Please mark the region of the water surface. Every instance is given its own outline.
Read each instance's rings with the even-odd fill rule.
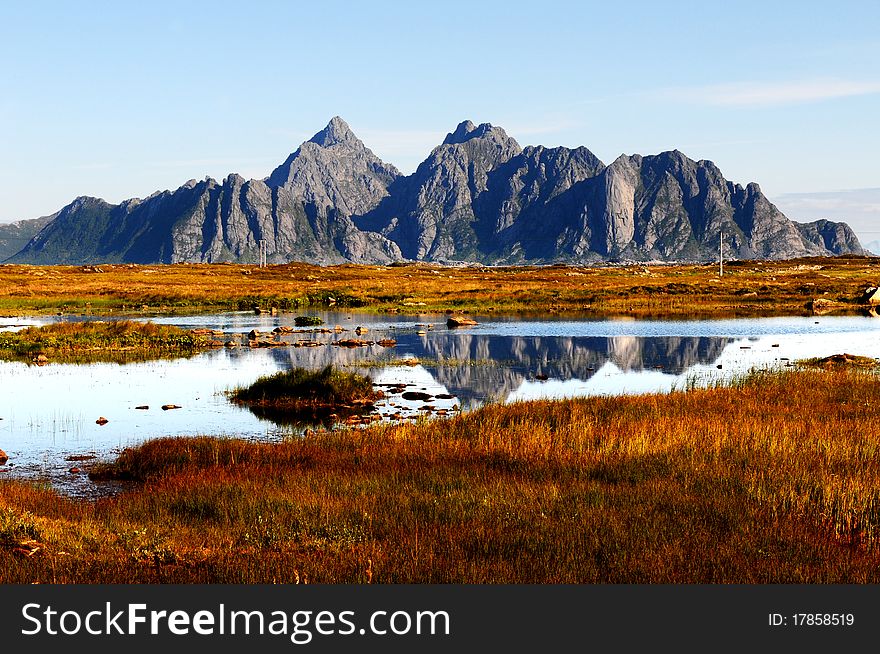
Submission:
[[[103,363],[30,365],[10,362],[0,363],[0,446],[10,457],[9,465],[0,468],[4,476],[47,477],[70,492],[87,492],[87,477],[67,472],[78,463],[65,460],[73,454],[109,458],[119,449],[161,436],[226,435],[262,440],[282,439],[297,431],[262,419],[228,401],[226,391],[269,373],[295,366],[317,368],[331,363],[370,374],[376,384],[408,384],[407,389],[430,393],[432,400],[404,402],[398,393],[377,407],[384,419],[400,414],[403,420],[439,411],[471,410],[486,402],[614,394],[665,392],[739,375],[757,367],[777,367],[802,358],[846,352],[880,358],[880,320],[864,317],[807,317],[685,321],[573,320],[518,320],[514,318],[482,318],[475,328],[448,330],[443,315],[404,317],[327,312],[318,313],[329,326],[366,327],[363,339],[395,338],[398,346],[349,349],[330,346],[330,341],[355,335],[305,333],[284,337],[290,341],[306,339],[321,343],[319,347],[237,348],[208,351],[190,358],[126,364]],[[224,330],[227,338],[247,342],[243,335],[252,329],[269,333],[276,325],[292,325],[294,315],[270,316],[239,312],[211,315],[155,317],[151,320],[190,329],[202,327]],[[47,317],[0,320],[0,329],[45,322]],[[418,365],[387,365],[411,357],[420,360]],[[180,409],[162,411],[164,404],[181,405]],[[109,422],[102,426],[94,422],[103,415]],[[422,411],[427,403],[434,412]]]

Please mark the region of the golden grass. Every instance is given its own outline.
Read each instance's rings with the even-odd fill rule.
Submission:
[[[729,263],[720,279],[715,265],[681,265],[606,267],[561,266],[490,268],[448,268],[426,264],[407,266],[365,266],[349,265],[322,267],[303,264],[274,265],[267,268],[234,264],[202,265],[104,265],[98,274],[93,267],[0,265],[0,311],[115,311],[249,308],[275,306],[283,310],[305,307],[359,307],[371,310],[409,313],[454,311],[487,313],[510,312],[575,312],[591,315],[680,316],[703,315],[764,315],[802,312],[812,299],[830,300],[832,308],[850,309],[866,287],[879,283],[875,258],[839,257],[776,262],[745,261]]]
[[[37,327],[31,327],[15,332],[0,332],[0,359],[32,361],[40,355],[50,360],[73,361],[80,359],[91,361],[108,359],[115,360],[120,356],[127,359],[140,360],[176,354],[191,354],[208,347],[209,340],[203,336],[172,326],[126,320],[106,321],[60,322]]]
[[[0,579],[7,582],[309,582],[460,583],[731,582],[878,583],[880,575],[880,378],[861,371],[800,371],[784,374],[758,374],[727,387],[659,395],[495,405],[449,420],[336,432],[314,431],[302,439],[276,445],[210,438],[156,440],[122,454],[114,465],[118,475],[137,480],[129,492],[93,503],[70,500],[20,482],[0,482]],[[44,547],[32,557],[13,553],[14,543],[34,539]]]

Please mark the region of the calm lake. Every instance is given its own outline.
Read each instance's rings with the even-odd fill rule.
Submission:
[[[692,385],[704,385],[755,369],[782,366],[797,359],[845,352],[880,358],[880,319],[866,317],[787,317],[743,320],[631,321],[631,320],[524,320],[515,318],[477,318],[481,324],[465,329],[446,329],[444,315],[410,317],[313,311],[331,327],[338,324],[353,331],[358,325],[368,330],[361,338],[375,341],[383,338],[397,339],[397,347],[330,348],[330,341],[353,336],[352,331],[341,334],[294,334],[289,339],[310,339],[322,344],[317,347],[223,348],[183,359],[113,365],[113,363],[30,365],[0,361],[0,447],[10,456],[0,475],[50,479],[54,485],[74,494],[90,494],[91,483],[84,474],[70,474],[69,469],[77,464],[65,459],[82,454],[110,459],[117,450],[162,435],[231,435],[259,440],[275,440],[297,433],[297,429],[257,418],[249,410],[230,404],[225,391],[249,383],[262,375],[296,366],[317,368],[331,363],[370,375],[375,384],[407,384],[407,389],[430,394],[434,414],[424,410],[425,401],[406,401],[396,394],[376,406],[384,420],[395,413],[407,421],[419,415],[436,415],[436,411],[470,410],[486,402],[672,391]],[[149,318],[155,323],[173,324],[186,329],[210,327],[228,334],[222,340],[241,339],[252,329],[267,332],[280,325],[293,325],[293,314],[274,317],[250,312]],[[0,329],[18,329],[25,324],[43,324],[51,318],[0,319]],[[418,359],[418,365],[392,365],[403,359]],[[163,411],[162,404],[180,404],[180,409]],[[101,415],[109,420],[104,426],[95,423]]]

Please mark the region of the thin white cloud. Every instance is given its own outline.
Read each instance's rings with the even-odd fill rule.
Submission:
[[[734,107],[765,107],[824,101],[839,98],[869,95],[880,93],[880,81],[866,80],[816,79],[798,81],[726,83],[696,87],[665,88],[659,94],[664,98],[713,106]]]

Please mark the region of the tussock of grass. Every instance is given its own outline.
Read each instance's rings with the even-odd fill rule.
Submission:
[[[374,582],[578,582],[880,583],[880,417],[880,378],[861,371],[802,371],[744,377],[735,386],[647,396],[533,402],[491,406],[450,420],[345,431],[318,431],[279,445],[210,438],[156,440],[121,454],[114,468],[139,482],[130,492],[94,503],[74,502],[17,482],[0,482],[0,510],[11,511],[14,537],[39,532],[46,552],[25,561],[0,545],[0,573],[6,581],[114,582],[141,581],[250,583],[263,581],[366,582],[368,566]]]
[[[126,320],[112,321],[58,322],[39,327],[32,327],[16,332],[0,332],[0,358],[29,361],[41,354],[51,358],[59,357],[68,359],[87,354],[90,359],[116,356],[122,353],[150,355],[173,352],[192,352],[204,347],[207,342],[205,338],[173,326]]]
[[[261,377],[249,386],[236,389],[231,396],[234,401],[249,404],[253,403],[279,405],[285,405],[301,403],[335,404],[348,404],[373,398],[373,390],[370,378],[353,373],[340,371],[329,365],[318,371],[296,368]]]
[[[296,368],[262,377],[249,386],[236,389],[229,394],[233,402],[247,406],[257,416],[281,424],[299,424],[332,423],[334,418],[363,412],[372,408],[372,402],[382,395],[373,390],[371,378],[356,373],[340,371],[329,365],[318,371]]]

